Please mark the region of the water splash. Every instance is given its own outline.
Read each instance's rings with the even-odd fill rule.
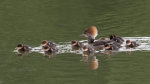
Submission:
[[[122,48],[118,49],[120,50],[116,52],[120,52],[133,51],[150,51],[150,37],[123,37],[124,41],[125,40],[123,44],[122,43]],[[72,42],[60,42],[57,44],[57,48],[60,50],[58,50],[58,54],[65,53],[71,53],[82,54],[82,51],[80,50],[72,51],[71,44],[70,43]],[[135,48],[127,49],[126,50],[125,44],[126,40],[127,40],[135,41],[139,44],[141,45]],[[31,52],[45,53],[43,52],[45,51],[43,51],[41,46],[37,46],[39,47],[33,47]],[[79,41],[85,44],[87,44],[87,42],[88,41],[84,40]],[[17,50],[14,50],[14,52],[17,52]],[[101,50],[102,52],[104,51],[102,50]],[[98,52],[100,51],[95,51]],[[108,39],[107,37],[106,39]]]

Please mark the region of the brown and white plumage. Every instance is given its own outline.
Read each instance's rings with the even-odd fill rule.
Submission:
[[[87,37],[90,36],[92,36],[95,40],[95,38],[98,34],[98,30],[97,30],[96,26],[92,26],[90,27],[84,31],[83,36]]]

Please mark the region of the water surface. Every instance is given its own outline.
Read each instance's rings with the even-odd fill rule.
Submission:
[[[54,57],[50,59],[44,57],[42,53],[33,52],[20,58],[17,54],[13,52],[15,47],[19,43],[30,45],[35,48],[39,46],[42,40],[51,40],[59,44],[64,45],[64,44],[68,45],[71,40],[80,40],[78,41],[86,40],[86,38],[78,36],[83,32],[83,30],[92,25],[98,26],[99,34],[97,39],[102,36],[108,38],[108,35],[112,34],[116,34],[123,37],[137,37],[150,37],[150,33],[149,28],[150,24],[150,12],[149,7],[150,1],[148,0],[91,0],[41,0],[0,0],[0,48],[0,84],[50,84],[50,83],[55,84],[92,84],[90,83],[98,84],[102,83],[103,84],[148,84],[150,83],[149,79],[150,75],[149,61],[150,59],[149,54],[150,54],[149,50],[140,50],[143,49],[150,49],[142,47],[136,49],[140,49],[129,54],[125,52],[114,53],[109,56],[105,55],[96,55],[96,59],[98,60],[98,69],[94,70],[90,68],[88,63],[81,61],[83,59],[81,54],[71,53],[64,53],[58,54]],[[149,38],[143,45],[149,46]],[[141,40],[138,42],[142,43]]]

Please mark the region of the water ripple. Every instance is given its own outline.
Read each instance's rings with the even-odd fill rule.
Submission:
[[[120,52],[133,51],[150,51],[150,37],[123,37],[124,41],[125,40],[123,44],[122,43],[122,48],[118,49],[120,50],[116,52]],[[58,54],[65,53],[69,53],[82,54],[82,51],[80,50],[72,51],[71,44],[70,43],[72,42],[60,42],[57,44],[57,48],[60,50],[58,50]],[[141,45],[135,48],[127,49],[126,49],[125,45],[125,41],[128,40],[135,41]],[[43,52],[45,51],[43,51],[41,46],[37,46],[39,47],[33,47],[31,52],[45,53]],[[84,40],[79,41],[85,44],[87,44],[87,42],[88,41]],[[17,52],[17,50],[14,50],[14,52]],[[101,50],[102,53],[104,50]],[[100,51],[95,51],[98,52]],[[107,37],[106,39],[108,39]]]

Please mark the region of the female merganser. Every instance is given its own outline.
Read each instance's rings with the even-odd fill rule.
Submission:
[[[84,31],[84,33],[80,36],[86,36],[84,37],[92,36],[92,37],[94,40],[97,35],[98,35],[98,31],[96,27],[97,26],[92,26],[90,27]]]

